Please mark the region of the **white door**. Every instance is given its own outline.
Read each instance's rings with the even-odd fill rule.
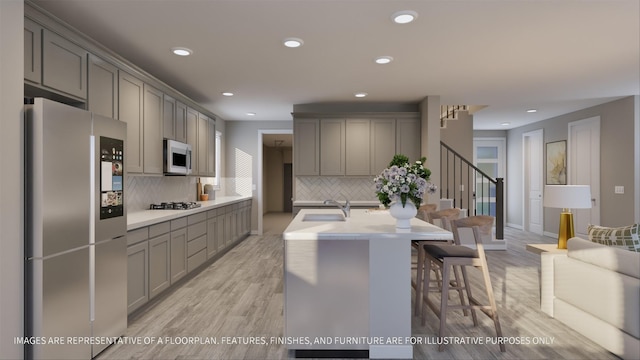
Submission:
[[[543,234],[543,176],[544,172],[543,167],[543,129],[523,133],[523,165],[524,171],[523,178],[524,188],[523,225],[525,230],[541,235]]]
[[[505,178],[505,158],[506,138],[474,138],[474,165],[487,175],[494,179],[499,178]],[[492,216],[496,216],[496,189],[495,185],[484,180],[481,176],[477,175],[474,192],[476,194],[475,201],[476,214],[487,214]],[[506,189],[504,191],[506,195]]]
[[[600,224],[600,116],[569,123],[568,156],[568,172],[569,176],[568,180],[569,184],[580,185],[590,185],[591,189],[592,205],[592,209],[572,209],[574,216],[574,227],[576,235],[586,236],[587,228],[588,224]]]

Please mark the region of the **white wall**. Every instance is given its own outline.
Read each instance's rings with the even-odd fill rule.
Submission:
[[[506,224],[522,225],[522,206],[521,201],[523,188],[522,171],[522,133],[538,129],[544,129],[544,143],[568,139],[568,123],[596,116],[601,116],[601,152],[600,156],[601,170],[601,201],[601,226],[624,226],[634,222],[635,201],[637,197],[635,193],[637,186],[633,185],[640,181],[634,174],[634,153],[634,120],[635,116],[634,97],[628,97],[531,124],[508,131],[507,148],[507,175],[508,183]],[[544,209],[544,232],[556,233],[559,225],[559,209]],[[614,194],[613,190],[615,185],[622,185],[625,189],[625,195]]]
[[[258,173],[259,169],[259,163],[263,160],[258,156],[261,152],[262,142],[258,134],[259,130],[287,130],[291,131],[293,128],[293,121],[225,121],[225,131],[223,135],[224,143],[224,159],[225,163],[224,172],[227,180],[225,192],[229,195],[236,194],[250,194],[253,196],[252,219],[252,231],[257,231],[258,227],[258,211],[257,200],[262,203],[262,199],[258,199],[256,190],[253,190],[253,186],[257,186],[262,179]]]
[[[24,287],[23,258],[23,161],[23,94],[24,54],[23,29],[24,5],[22,0],[0,0],[0,178],[0,354],[1,359],[21,359],[23,355],[23,347],[12,343],[15,337],[23,336],[23,295]]]

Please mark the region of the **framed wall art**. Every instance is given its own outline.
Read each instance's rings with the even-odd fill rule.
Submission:
[[[567,185],[567,170],[566,163],[567,159],[566,152],[566,140],[546,143],[546,185]]]

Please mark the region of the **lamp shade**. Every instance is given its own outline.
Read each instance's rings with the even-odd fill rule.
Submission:
[[[544,206],[552,208],[565,208],[569,209],[574,208],[591,208],[592,206],[590,187],[589,185],[545,185],[544,202]]]

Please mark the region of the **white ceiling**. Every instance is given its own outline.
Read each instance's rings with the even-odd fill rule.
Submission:
[[[439,95],[442,104],[489,105],[474,115],[475,129],[506,129],[545,119],[626,96],[640,94],[640,0],[574,1],[469,0],[465,1],[323,0],[40,0],[34,2],[201,104],[225,120],[290,120],[293,104],[332,102],[417,102],[429,95]],[[391,13],[409,9],[419,13],[417,21],[406,25],[393,24],[390,19]],[[305,45],[296,49],[285,48],[281,41],[288,37],[302,37]],[[170,48],[177,46],[191,48],[195,53],[187,58],[171,55]],[[394,61],[387,65],[374,64],[373,58],[383,55],[393,56]],[[355,99],[353,94],[360,90],[370,95],[363,99]],[[235,92],[233,97],[221,96],[222,91]],[[529,108],[539,109],[535,114],[524,113]],[[506,120],[511,126],[501,126]]]

